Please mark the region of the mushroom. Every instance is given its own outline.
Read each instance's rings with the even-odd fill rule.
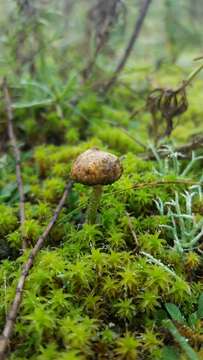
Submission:
[[[71,178],[76,182],[84,184],[89,186],[93,186],[93,190],[90,198],[89,205],[87,212],[87,223],[92,224],[96,223],[97,209],[98,209],[101,197],[103,185],[113,184],[112,183],[119,179],[122,174],[123,169],[121,164],[119,158],[112,154],[107,152],[101,151],[95,147],[84,152],[77,157],[73,164],[71,172]]]

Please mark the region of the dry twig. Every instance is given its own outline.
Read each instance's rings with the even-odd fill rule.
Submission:
[[[136,21],[134,29],[126,49],[123,55],[123,56],[118,64],[116,69],[112,77],[109,81],[104,88],[104,93],[107,93],[112,86],[113,86],[116,81],[118,76],[124,67],[126,63],[136,41],[137,40],[141,30],[143,23],[152,0],[143,0],[142,3],[139,16],[137,20]]]
[[[193,151],[198,149],[202,149],[203,143],[203,134],[199,134],[197,135],[192,137],[191,141],[186,144],[185,144],[181,146],[174,150],[176,151],[185,154],[189,154]]]
[[[72,181],[69,181],[66,187],[62,197],[58,205],[50,222],[47,226],[43,233],[39,238],[36,243],[34,247],[31,251],[29,257],[27,261],[24,265],[17,285],[14,299],[10,308],[2,334],[0,338],[0,360],[4,360],[6,357],[6,353],[12,333],[19,308],[21,303],[23,291],[26,279],[37,255],[44,243],[51,230],[57,219],[61,210],[65,203],[67,197],[72,187],[73,183]]]
[[[99,0],[97,4],[92,7],[89,12],[88,17],[89,21],[94,21],[96,28],[96,36],[97,44],[92,58],[88,62],[84,70],[82,71],[85,79],[89,78],[95,65],[98,56],[100,52],[103,48],[108,40],[110,32],[111,27],[113,26],[115,21],[118,16],[118,8],[120,4],[120,0],[114,0],[108,1]]]
[[[166,180],[154,181],[150,182],[136,183],[128,187],[123,188],[125,189],[115,190],[110,193],[112,194],[121,193],[127,190],[131,190],[138,189],[156,187],[160,186],[179,185],[184,185],[188,186],[197,185],[203,186],[203,182],[194,181],[185,179],[180,179],[178,180]],[[106,193],[102,195],[104,196],[102,197],[109,196],[109,195],[110,194]]]
[[[8,132],[9,139],[13,150],[13,154],[15,159],[16,172],[16,176],[19,195],[20,200],[19,203],[19,211],[20,219],[21,231],[25,220],[25,208],[24,204],[25,200],[24,195],[23,182],[21,172],[20,155],[20,151],[18,147],[16,138],[13,125],[13,114],[10,96],[6,79],[4,79],[3,84],[3,92],[6,111],[7,116]],[[27,246],[25,239],[23,239],[22,242],[22,249],[24,250]]]
[[[138,247],[138,239],[136,234],[133,228],[133,224],[132,223],[131,218],[128,212],[126,212],[126,215],[128,219],[128,226],[134,240],[136,247]]]

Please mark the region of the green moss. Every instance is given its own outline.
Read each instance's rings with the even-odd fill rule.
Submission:
[[[52,109],[47,113],[39,113],[39,119],[34,115],[26,118],[22,134],[26,134],[28,147],[31,151],[23,151],[23,179],[25,183],[26,200],[25,205],[26,219],[21,229],[19,225],[18,214],[19,198],[16,183],[14,162],[9,158],[7,163],[0,168],[0,186],[5,192],[1,191],[0,222],[2,261],[0,272],[0,322],[3,327],[7,310],[15,291],[15,287],[23,262],[28,256],[29,251],[18,258],[23,236],[33,247],[49,221],[69,179],[72,163],[79,154],[87,149],[95,146],[105,150],[109,150],[121,157],[124,171],[122,177],[115,183],[104,188],[96,226],[84,223],[91,188],[80,184],[75,184],[58,218],[32,268],[27,280],[22,303],[11,344],[11,359],[15,360],[23,358],[41,360],[56,359],[73,360],[94,359],[97,353],[103,359],[163,359],[162,355],[166,353],[166,347],[177,348],[176,342],[169,337],[161,322],[169,316],[163,308],[163,303],[172,302],[178,306],[184,314],[192,313],[197,306],[203,288],[199,278],[202,270],[202,262],[201,255],[195,247],[180,254],[173,246],[175,238],[166,226],[171,225],[168,212],[169,204],[174,198],[175,190],[180,196],[180,217],[184,214],[185,206],[182,195],[189,187],[185,184],[173,184],[169,182],[183,179],[175,169],[175,164],[171,160],[169,169],[155,160],[144,160],[143,149],[120,128],[124,127],[133,136],[137,136],[139,128],[140,140],[146,144],[147,130],[150,120],[149,114],[140,114],[141,124],[137,125],[137,119],[130,119],[130,112],[144,103],[138,92],[144,93],[146,84],[141,74],[140,78],[144,82],[138,86],[137,103],[131,98],[126,102],[130,95],[130,90],[118,85],[107,103],[92,92],[79,101],[74,114],[69,110],[65,109],[62,117]],[[198,128],[201,109],[197,111],[195,100],[190,114],[182,117],[188,125],[186,130],[181,122],[173,132],[179,142],[195,130],[191,122],[191,114],[195,114]],[[192,207],[196,222],[202,218],[202,199],[194,196]],[[199,179],[201,171],[201,160],[183,180]],[[180,158],[180,169],[184,169],[190,160]],[[161,213],[155,200],[164,203],[165,211]],[[131,83],[130,69],[125,79],[126,83]],[[39,135],[39,124],[44,118],[44,127]],[[111,121],[118,124],[117,128],[110,125]],[[180,232],[180,223],[176,220],[178,232]],[[184,217],[187,228],[189,219]],[[56,130],[58,136],[52,141]],[[163,180],[169,184],[160,185]],[[40,143],[44,145],[32,146]]]
[[[136,144],[136,142],[129,137],[126,133],[122,132],[122,130],[118,128],[113,128],[109,126],[105,125],[101,128],[100,126],[94,130],[99,139],[101,139],[103,143],[108,145],[109,147],[110,148],[120,152],[124,154],[129,151],[134,151],[135,153],[139,151],[140,151],[140,146]]]
[[[2,204],[0,206],[0,235],[3,236],[4,236],[15,229],[16,228],[18,224],[18,220],[16,214],[16,209],[13,208]]]

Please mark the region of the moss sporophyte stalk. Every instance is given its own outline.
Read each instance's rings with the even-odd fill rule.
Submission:
[[[92,224],[96,223],[97,211],[99,206],[102,193],[103,185],[111,184],[120,178],[122,174],[123,170],[122,166],[119,159],[114,155],[110,153],[102,151],[96,148],[92,148],[79,155],[73,164],[71,174],[71,178],[75,181],[89,186],[93,186],[92,194],[91,195],[87,212],[87,223]]]

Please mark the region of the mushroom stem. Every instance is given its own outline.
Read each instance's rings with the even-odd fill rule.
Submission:
[[[95,224],[96,222],[97,215],[97,211],[99,206],[102,193],[102,185],[96,185],[92,187],[94,188],[93,189],[90,197],[89,204],[87,212],[87,223],[90,224]]]

